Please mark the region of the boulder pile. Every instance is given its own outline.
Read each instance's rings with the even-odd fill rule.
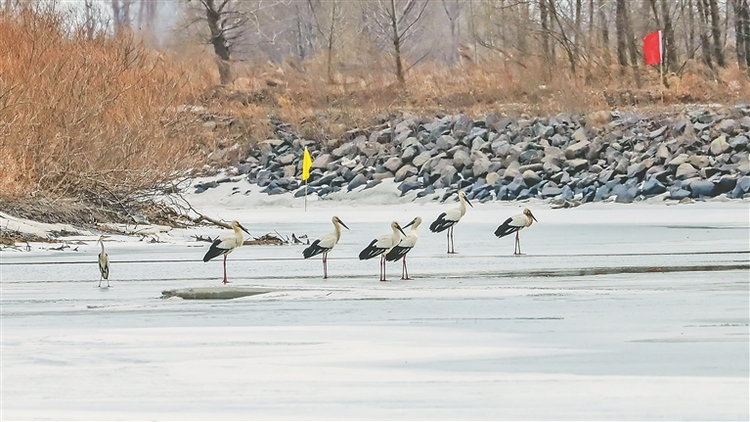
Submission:
[[[665,199],[710,198],[724,194],[729,198],[750,198],[750,104],[741,104],[720,109],[696,108],[673,115],[644,115],[633,112],[602,111],[583,116],[562,113],[552,117],[511,117],[491,114],[479,120],[465,115],[393,118],[374,127],[349,130],[341,139],[319,142],[299,138],[286,124],[275,122],[276,138],[263,141],[231,174],[242,175],[271,195],[293,192],[297,197],[304,193],[300,181],[303,150],[306,146],[314,158],[307,193],[322,196],[341,190],[367,189],[391,178],[396,182],[402,195],[415,190],[418,197],[436,194],[436,189],[447,188],[446,196],[462,189],[472,201],[509,201],[533,198],[546,199],[559,204],[611,200],[624,203],[660,196]],[[197,193],[216,185],[220,181],[196,185]]]

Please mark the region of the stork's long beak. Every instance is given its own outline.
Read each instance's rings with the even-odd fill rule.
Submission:
[[[238,223],[238,225],[243,231],[249,235],[250,235],[249,231],[243,226],[242,225]]]
[[[405,229],[411,226],[415,223],[416,219],[413,219],[413,220],[403,227]]]
[[[400,232],[405,236],[406,236],[405,232],[403,230],[400,226],[400,225],[397,224],[396,227],[399,231]]]
[[[472,207],[473,209],[473,206],[469,200],[468,198],[464,198],[468,205]]]
[[[350,230],[346,225],[344,222],[339,219],[338,221],[342,226],[348,230]]]
[[[531,212],[529,213],[531,217],[534,221],[538,222],[538,221]]]

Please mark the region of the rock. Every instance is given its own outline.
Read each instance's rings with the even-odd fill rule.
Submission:
[[[669,199],[680,200],[690,197],[691,193],[690,191],[676,187],[673,187],[669,188]]]
[[[533,186],[537,184],[541,181],[541,177],[535,172],[531,170],[526,170],[522,175],[523,180],[527,187],[529,187]]]
[[[420,182],[416,180],[408,180],[401,183],[398,188],[401,193],[401,196],[403,196],[411,190],[420,189],[422,186]]]
[[[427,186],[427,188],[426,188],[418,193],[417,192],[417,197],[420,198],[421,198],[428,195],[436,193],[435,192],[435,188],[432,186]]]
[[[670,153],[666,145],[662,144],[658,146],[656,154],[657,155],[655,156],[663,161],[667,160],[669,157]]]
[[[399,169],[395,172],[394,179],[395,182],[400,182],[411,176],[418,174],[418,169],[411,165],[405,165]]]
[[[391,157],[383,164],[383,168],[384,167],[393,173],[394,173],[401,167],[403,163],[401,159],[397,157]]]
[[[588,165],[588,161],[585,159],[572,159],[565,162],[565,163],[567,167],[571,172],[573,174],[583,169]]]
[[[331,153],[334,157],[340,158],[357,152],[357,148],[354,142],[350,142],[342,143],[342,145],[334,149]]]
[[[668,165],[677,167],[683,164],[687,161],[689,157],[687,154],[683,153],[673,158],[668,163]]]
[[[714,195],[718,195],[730,192],[734,189],[737,183],[737,178],[727,175],[723,176],[716,182],[714,190]]]
[[[439,150],[446,151],[454,147],[457,143],[456,139],[449,135],[442,135],[435,140],[435,145]]]
[[[283,177],[286,178],[291,178],[295,176],[297,172],[297,167],[294,165],[288,165],[283,168]]]
[[[733,119],[724,119],[714,126],[716,130],[722,133],[729,134],[733,134],[737,128],[738,129],[739,125],[737,121]]]
[[[706,180],[697,180],[690,183],[691,197],[696,198],[708,197],[712,196],[715,186],[713,182]]]
[[[495,185],[497,181],[501,179],[501,177],[499,173],[495,172],[489,172],[486,176],[486,182],[490,185]]]
[[[311,167],[314,168],[319,169],[323,169],[323,170],[327,169],[328,164],[332,161],[332,158],[330,154],[322,154],[316,158],[313,162]]]
[[[660,194],[666,192],[666,188],[658,179],[652,178],[643,183],[641,189],[641,194],[648,197]]]
[[[726,135],[722,135],[713,140],[710,145],[710,151],[714,156],[719,155],[731,149],[731,145],[726,141]]]
[[[679,179],[684,179],[695,176],[698,172],[691,164],[687,163],[683,163],[677,167],[675,173],[675,177]]]
[[[561,171],[563,169],[557,165],[550,161],[543,163],[542,169],[549,175],[555,174]]]
[[[736,187],[739,187],[742,191],[742,192],[746,193],[750,192],[750,176],[742,176],[737,180]]]
[[[455,181],[457,173],[457,169],[452,165],[447,165],[440,173],[440,179],[443,183],[443,184],[447,186],[451,185]]]
[[[545,198],[552,197],[562,194],[562,189],[558,187],[551,184],[547,184],[541,191],[541,195]]]
[[[457,170],[461,170],[465,167],[471,162],[470,155],[468,152],[462,149],[454,151],[453,160],[453,165]]]
[[[743,149],[747,148],[749,142],[748,141],[748,137],[744,135],[740,135],[730,139],[729,142],[730,146],[736,151],[739,151]]]
[[[640,179],[642,178],[645,173],[646,169],[646,167],[644,163],[638,163],[634,164],[631,164],[627,169],[627,177],[630,178],[636,177]]]
[[[371,142],[367,141],[357,145],[360,152],[369,158],[379,154],[384,151],[384,146],[376,142]]]
[[[588,142],[588,139],[583,128],[579,127],[573,134],[572,137],[574,140],[578,141],[578,143],[584,142]]]
[[[367,183],[367,178],[364,174],[360,173],[361,174],[358,174],[348,183],[347,188],[348,191],[351,191],[364,184]]]
[[[473,173],[474,177],[479,177],[484,175],[488,173],[489,168],[491,164],[490,160],[483,154],[474,160],[472,168]]]
[[[372,179],[382,181],[382,180],[394,177],[393,173],[389,171],[378,173],[373,174]]]
[[[429,151],[424,151],[412,159],[412,164],[417,167],[419,168],[432,157]]]
[[[617,203],[632,203],[634,199],[637,194],[637,188],[633,186],[634,187],[626,188],[617,194],[615,201]]]
[[[571,159],[582,157],[586,148],[587,148],[590,142],[586,140],[582,140],[570,146],[565,149],[565,157],[570,160]]]

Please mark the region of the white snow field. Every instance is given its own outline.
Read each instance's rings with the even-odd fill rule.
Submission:
[[[212,237],[227,231],[212,227],[165,231],[145,238],[114,236],[105,243],[111,260],[111,289],[98,289],[96,233],[68,238],[71,248],[52,252],[47,244],[33,244],[30,252],[5,249],[0,255],[2,307],[2,420],[259,420],[425,419],[446,420],[748,420],[750,416],[750,205],[746,202],[711,202],[669,206],[662,204],[592,204],[556,211],[541,203],[528,203],[539,222],[521,232],[522,257],[513,256],[513,237],[498,239],[492,233],[505,218],[522,210],[519,204],[474,204],[454,231],[457,255],[447,256],[445,233],[429,233],[428,226],[441,211],[456,206],[455,202],[394,203],[374,195],[361,201],[311,201],[304,213],[301,200],[280,199],[256,204],[222,202],[207,193],[189,197],[197,209],[213,216],[239,220],[255,236],[272,233],[320,236],[332,230],[331,215],[337,215],[350,227],[329,257],[329,280],[323,280],[320,256],[302,260],[303,245],[241,247],[228,256],[229,285],[221,286],[222,260],[200,261],[209,244],[191,239],[196,233]],[[392,219],[407,224],[415,215],[423,216],[419,242],[407,258],[412,281],[400,281],[401,263],[388,263],[389,282],[378,282],[378,260],[359,261],[356,254],[376,236],[389,232]],[[207,288],[222,292],[253,288],[267,293],[227,300],[190,300],[162,297],[163,290]],[[5,218],[0,223],[11,229],[21,221]]]

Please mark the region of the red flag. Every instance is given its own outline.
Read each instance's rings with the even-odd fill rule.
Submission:
[[[646,64],[649,65],[658,64],[662,62],[662,44],[661,31],[654,31],[643,37],[643,48]]]

